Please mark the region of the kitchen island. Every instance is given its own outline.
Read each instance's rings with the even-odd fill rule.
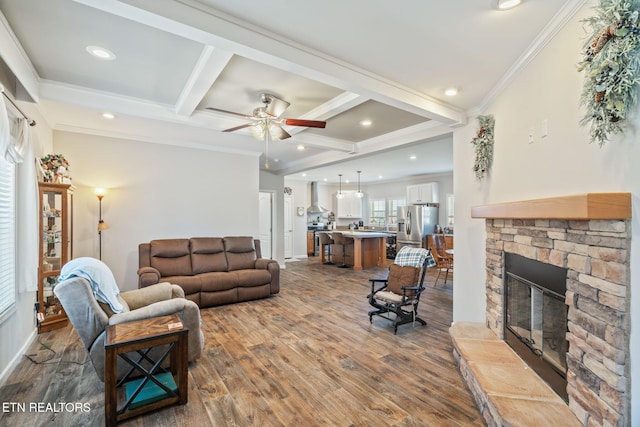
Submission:
[[[353,265],[353,270],[360,270],[371,267],[386,267],[386,241],[389,233],[380,232],[337,230],[325,231],[330,234],[337,233],[342,233],[345,237],[353,239],[353,246],[348,245],[345,255],[345,263]],[[338,263],[342,263],[343,259],[342,254],[342,249],[335,245],[332,251],[332,261]],[[324,247],[320,251],[322,264],[326,261]]]

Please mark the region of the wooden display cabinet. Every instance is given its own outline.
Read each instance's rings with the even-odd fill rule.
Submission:
[[[68,321],[61,304],[52,291],[57,284],[62,266],[72,258],[73,222],[73,192],[69,184],[38,183],[40,210],[39,231],[40,235],[39,242],[38,293],[39,312],[42,316],[42,320],[38,322],[38,332],[41,333],[66,326]]]

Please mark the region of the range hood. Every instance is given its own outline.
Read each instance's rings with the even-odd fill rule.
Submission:
[[[319,206],[318,185],[314,180],[311,184],[311,205],[307,209],[307,214],[322,214],[328,212],[328,209],[322,208],[324,207]]]

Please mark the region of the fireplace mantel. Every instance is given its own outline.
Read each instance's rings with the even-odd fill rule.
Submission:
[[[583,194],[503,203],[484,205],[472,207],[471,214],[472,218],[528,219],[548,219],[587,220],[624,219],[631,218],[631,193],[589,193]]]

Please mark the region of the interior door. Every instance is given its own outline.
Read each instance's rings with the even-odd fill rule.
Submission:
[[[293,258],[293,208],[294,210],[293,201],[293,197],[285,194],[284,205],[284,258]]]
[[[262,257],[267,259],[272,258],[272,202],[273,194],[268,192],[259,192],[259,233],[260,245],[262,253]]]

